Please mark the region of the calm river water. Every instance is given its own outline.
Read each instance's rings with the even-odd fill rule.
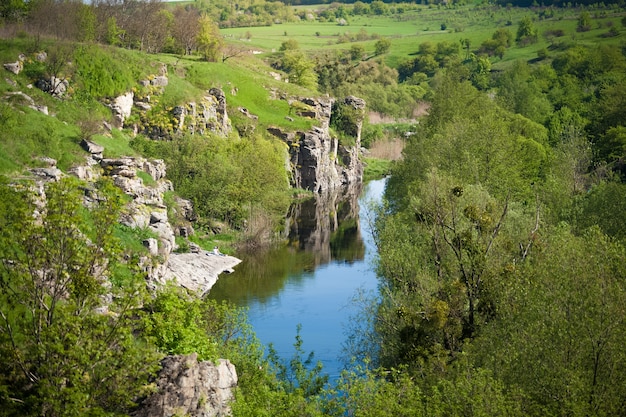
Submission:
[[[329,201],[311,201],[293,208],[285,230],[289,245],[259,255],[237,254],[243,261],[231,275],[221,275],[208,297],[229,300],[238,305],[249,307],[248,318],[261,342],[267,345],[272,343],[279,356],[287,360],[293,356],[297,325],[302,325],[301,334],[304,352],[314,351],[314,362],[321,361],[324,366],[323,372],[328,374],[332,380],[337,378],[343,366],[342,348],[347,336],[348,321],[354,316],[357,307],[351,301],[358,291],[374,291],[377,285],[373,261],[377,255],[369,223],[373,222],[373,213],[367,208],[371,202],[380,202],[387,181],[383,179],[364,184],[362,192],[351,197],[337,196]]]

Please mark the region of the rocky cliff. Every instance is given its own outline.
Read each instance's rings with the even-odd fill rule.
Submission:
[[[325,193],[346,186],[359,184],[362,180],[363,166],[360,157],[361,130],[363,121],[365,104],[364,100],[354,97],[349,97],[339,102],[331,98],[303,98],[297,99],[306,106],[306,110],[301,110],[300,114],[316,119],[320,124],[305,132],[300,131],[292,132],[276,127],[270,127],[268,131],[285,142],[288,146],[288,160],[287,164],[291,173],[291,185],[296,188],[300,188],[312,191],[316,193]],[[330,129],[335,108],[339,106],[348,106],[356,111],[357,117],[346,123],[351,123],[350,130],[355,143],[349,146],[341,144],[337,136],[332,134]]]

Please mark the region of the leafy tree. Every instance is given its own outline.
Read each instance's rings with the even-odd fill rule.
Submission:
[[[536,43],[538,39],[538,32],[534,25],[532,20],[530,16],[524,16],[520,21],[518,27],[516,38],[516,42],[521,46],[525,46],[529,44]]]
[[[299,49],[299,45],[296,39],[289,39],[281,43],[281,45],[279,49],[281,51],[286,51],[297,50]]]
[[[2,225],[0,236],[0,354],[0,400],[7,415],[46,415],[50,416],[116,413],[128,412],[158,363],[154,352],[133,335],[138,305],[142,302],[143,280],[127,281],[123,287],[116,285],[115,266],[122,250],[112,235],[123,199],[111,184],[104,181],[96,192],[98,196],[91,211],[84,210],[77,180],[65,179],[47,186],[45,208],[25,186],[2,184],[0,206]],[[106,302],[103,295],[112,293],[111,301]]]
[[[538,123],[544,123],[550,115],[552,111],[551,105],[547,97],[542,91],[540,86],[536,81],[537,77],[534,77],[528,64],[521,62],[515,62],[510,70],[501,75],[497,82],[498,90],[498,101],[503,107],[512,112],[521,114]]]
[[[383,15],[387,14],[389,9],[387,5],[382,1],[378,0],[373,0],[370,4],[369,8],[370,12],[376,15]]]
[[[23,20],[26,15],[30,6],[29,2],[22,0],[7,0],[0,5],[0,18],[5,21],[11,22]]]
[[[185,55],[189,55],[196,48],[196,37],[198,34],[200,28],[199,13],[195,8],[184,8],[180,7],[175,9],[174,14],[174,24],[172,30],[172,34],[180,51]]]
[[[307,57],[305,53],[299,50],[287,50],[282,59],[281,65],[283,70],[288,73],[290,82],[311,89],[315,89],[317,84],[317,75],[314,71],[314,63]]]
[[[211,62],[217,62],[221,57],[220,53],[223,46],[223,40],[219,32],[219,27],[206,15],[202,15],[199,20],[199,30],[196,38],[196,42],[199,50],[205,60]]]
[[[375,54],[378,55],[382,55],[386,53],[390,50],[391,45],[391,41],[389,39],[385,38],[380,38],[375,44]]]
[[[592,23],[591,18],[591,17],[588,11],[582,11],[579,17],[577,24],[577,31],[581,32],[585,32],[591,30]]]
[[[365,53],[365,49],[363,45],[357,44],[356,45],[352,45],[350,49],[350,56],[352,60],[361,60],[363,57]]]
[[[545,129],[521,117],[514,117],[503,112],[466,82],[461,83],[444,77],[436,89],[429,116],[405,148],[403,161],[396,166],[387,193],[391,204],[391,214],[382,219],[377,228],[380,255],[379,270],[384,279],[384,297],[379,312],[377,329],[384,341],[380,362],[386,366],[409,363],[412,370],[430,375],[445,371],[449,357],[458,354],[464,343],[480,333],[480,327],[494,318],[494,298],[492,289],[506,263],[519,255],[517,243],[526,241],[528,233],[533,229],[532,214],[522,207],[533,200],[532,182],[541,181],[543,166],[546,162],[546,151],[541,143],[546,139]]]
[[[508,277],[500,282],[502,297],[500,320],[490,325],[475,347],[475,352],[487,367],[512,390],[521,389],[527,397],[529,414],[534,415],[585,415],[621,415],[624,410],[624,387],[621,383],[624,377],[626,357],[622,348],[626,335],[626,320],[623,307],[626,295],[623,287],[624,271],[624,247],[604,236],[596,227],[579,236],[573,236],[564,225],[544,236],[525,264],[511,265]]]

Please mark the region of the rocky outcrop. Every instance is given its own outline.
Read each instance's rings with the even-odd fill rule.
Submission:
[[[163,278],[164,281],[175,280],[177,284],[201,296],[207,293],[216,282],[219,275],[224,272],[232,272],[232,269],[242,261],[237,258],[226,255],[219,255],[197,249],[195,253],[175,254],[174,252],[169,258]]]
[[[116,126],[119,127],[123,127],[126,119],[130,117],[133,105],[134,94],[133,92],[129,92],[115,98],[109,106],[112,110]]]
[[[232,128],[230,120],[228,116],[225,95],[221,89],[212,87],[199,103],[191,102],[185,105],[177,106],[173,109],[171,113],[174,120],[174,133],[188,132],[194,134],[203,134],[209,132],[216,133],[222,136],[226,136],[231,133]]]
[[[102,158],[102,147],[88,140],[84,140],[81,146],[91,154],[86,165],[71,168],[70,173],[81,179],[93,182],[103,175],[112,178],[114,184],[125,194],[132,198],[125,208],[120,218],[120,223],[128,227],[150,230],[157,237],[145,239],[142,243],[147,248],[149,255],[140,260],[140,265],[146,274],[148,287],[154,289],[173,279],[179,285],[201,295],[208,291],[215,283],[222,272],[229,272],[242,261],[234,257],[213,255],[198,248],[191,253],[173,253],[177,248],[175,235],[188,236],[194,232],[191,223],[197,219],[190,201],[176,197],[175,207],[167,207],[164,200],[164,193],[173,190],[172,184],[166,177],[166,166],[162,160],[148,160],[144,158],[127,157],[117,158]],[[33,173],[54,181],[54,176],[62,173],[54,166],[36,169]],[[177,221],[177,230],[169,223],[168,208]]]
[[[325,193],[341,187],[360,183],[362,179],[363,167],[360,158],[360,141],[362,118],[355,118],[354,123],[350,130],[354,137],[355,144],[351,146],[345,146],[339,143],[338,138],[331,136],[330,129],[333,106],[337,105],[333,99],[327,98],[314,99],[310,98],[299,99],[304,106],[298,106],[298,115],[314,118],[321,124],[306,132],[288,132],[276,127],[268,129],[269,132],[283,140],[288,146],[288,164],[291,175],[291,183],[293,187],[306,189],[318,193]],[[357,111],[363,111],[366,102],[355,97],[350,97],[338,104],[349,106]]]
[[[229,360],[219,359],[216,364],[206,361],[198,361],[196,353],[188,355],[168,356],[161,361],[162,368],[156,380],[156,392],[142,402],[139,409],[133,416],[138,417],[169,417],[177,415],[195,417],[214,417],[231,415],[230,404],[233,398],[233,389],[237,386],[238,378],[234,365]]]
[[[69,82],[65,79],[58,78],[54,76],[49,77],[51,78],[43,78],[36,81],[35,86],[41,90],[52,95],[56,97],[61,97],[65,95],[69,86]]]
[[[4,68],[9,71],[16,75],[17,75],[22,71],[23,67],[23,62],[19,60],[13,63],[7,63],[3,64]]]

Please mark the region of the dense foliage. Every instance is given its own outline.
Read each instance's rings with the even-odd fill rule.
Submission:
[[[429,116],[407,143],[403,161],[396,167],[387,195],[390,203],[379,223],[380,274],[384,277],[376,325],[377,335],[383,339],[375,359],[385,367],[406,367],[407,374],[419,376],[421,389],[434,396],[438,385],[458,378],[458,362],[494,378],[506,400],[527,415],[622,415],[626,359],[620,347],[626,340],[626,318],[621,307],[626,297],[623,228],[625,220],[617,202],[625,188],[620,165],[614,162],[622,147],[613,148],[614,158],[603,150],[623,123],[610,115],[618,110],[603,99],[608,92],[601,86],[609,79],[616,90],[624,86],[624,56],[620,50],[576,48],[547,65],[516,64],[495,79],[495,101],[453,73],[436,76]],[[594,62],[607,62],[595,68]]]

